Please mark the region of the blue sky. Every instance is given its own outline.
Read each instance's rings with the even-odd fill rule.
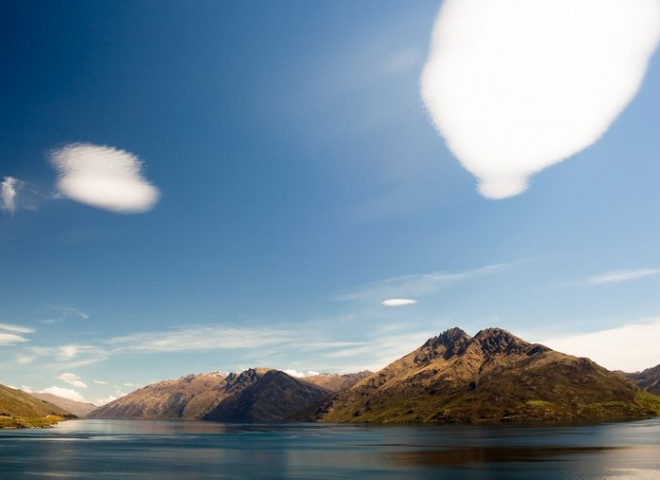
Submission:
[[[589,356],[611,368],[640,369],[660,363],[649,343],[660,335],[660,191],[657,187],[660,170],[660,58],[654,54],[639,92],[597,143],[534,176],[526,193],[499,200],[485,198],[437,133],[420,95],[420,77],[426,60],[439,1],[282,2],[17,2],[2,2],[1,55],[0,177],[16,179],[14,206],[0,211],[0,382],[37,391],[56,386],[72,390],[96,403],[151,382],[190,373],[264,366],[302,371],[349,371],[381,367],[446,329],[458,325],[472,334],[485,327],[501,326],[524,338]],[[140,175],[160,193],[155,204],[135,213],[111,211],[63,196],[52,153],[79,142],[129,151],[144,163]],[[390,308],[381,303],[394,297],[415,300],[413,304]]]

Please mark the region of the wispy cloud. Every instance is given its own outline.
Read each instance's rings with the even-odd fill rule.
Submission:
[[[100,385],[106,385],[107,383],[107,382],[100,380],[97,379],[93,380],[94,383]]]
[[[14,214],[16,208],[17,187],[20,183],[20,181],[13,177],[5,176],[0,184],[0,208]]]
[[[660,269],[655,269],[647,268],[644,269],[612,271],[586,279],[582,284],[591,286],[604,285],[625,282],[656,275],[660,273]]]
[[[224,349],[254,349],[283,342],[289,338],[287,332],[280,330],[268,328],[234,328],[221,325],[219,326],[196,326],[180,328],[157,332],[142,332],[110,339],[108,343],[111,352],[167,352]]]
[[[660,352],[657,347],[660,343],[660,318],[653,318],[636,323],[624,325],[620,327],[598,331],[558,336],[538,340],[554,350],[582,357],[586,356],[609,369],[633,372],[658,365],[660,361]]]
[[[498,264],[476,269],[458,272],[436,272],[398,276],[366,284],[351,291],[339,292],[335,299],[345,301],[360,301],[385,303],[385,301],[404,300],[434,293],[443,288],[456,283],[474,278],[497,273],[512,267],[514,263]]]
[[[48,305],[49,308],[57,312],[57,316],[43,320],[42,319],[42,323],[48,324],[52,324],[56,323],[72,318],[77,318],[83,320],[87,320],[91,318],[91,316],[85,312],[77,308],[68,306],[52,305]]]
[[[70,373],[63,373],[55,377],[57,379],[69,384],[74,387],[79,388],[87,388],[87,384],[82,381],[81,377],[76,374]]]
[[[0,324],[0,330],[23,334],[33,333],[34,329],[27,327],[20,326],[11,324],[1,323]]]
[[[14,345],[20,343],[24,343],[29,341],[29,339],[25,337],[25,334],[33,333],[35,331],[30,328],[10,324],[0,323],[0,346],[7,345]]]
[[[529,177],[549,166],[560,162],[597,141],[636,94],[642,82],[650,58],[660,40],[660,3],[656,0],[552,0],[444,0],[435,24],[429,56],[421,79],[422,96],[435,125],[463,166],[477,177],[481,194],[489,198],[505,198],[520,194],[527,189]]]
[[[138,157],[126,151],[112,147],[94,145],[85,142],[67,145],[52,152],[51,160],[58,174],[57,187],[62,195],[73,200],[96,207],[119,213],[139,213],[151,210],[159,199],[159,190],[142,176],[142,163]]]

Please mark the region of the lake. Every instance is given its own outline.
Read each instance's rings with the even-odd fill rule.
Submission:
[[[633,479],[648,480],[660,478],[660,418],[647,421],[589,426],[550,427],[492,426],[383,426],[307,424],[237,425],[194,422],[84,420],[64,422],[52,429],[0,430],[0,478],[143,479],[241,479],[246,478],[291,479],[500,479],[505,480],[528,479]]]

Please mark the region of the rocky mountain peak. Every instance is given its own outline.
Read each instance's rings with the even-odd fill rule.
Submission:
[[[440,335],[427,340],[419,350],[419,352],[415,359],[416,363],[420,364],[429,362],[433,359],[441,356],[446,359],[459,354],[463,353],[471,338],[468,334],[458,327],[454,327],[445,331]]]
[[[526,352],[533,346],[507,331],[499,328],[489,328],[480,331],[474,338],[475,342],[480,345],[482,351],[486,354],[499,354],[522,353]]]

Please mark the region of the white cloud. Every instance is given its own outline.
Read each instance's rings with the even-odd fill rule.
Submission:
[[[392,299],[387,299],[382,302],[383,305],[389,307],[396,307],[410,305],[415,304],[418,302],[417,301],[413,299],[395,298],[390,298]]]
[[[21,364],[19,365],[24,365],[32,363],[35,359],[35,357],[33,356],[23,355],[19,355],[16,359],[16,363]]]
[[[34,329],[27,327],[19,326],[11,324],[0,323],[0,330],[8,331],[9,332],[22,334],[33,333]]]
[[[10,333],[6,333],[0,332],[0,346],[7,345],[14,345],[18,343],[22,343],[30,341],[28,339],[22,336],[16,334]]]
[[[93,380],[94,383],[100,385],[106,385],[107,383],[107,382],[100,380],[94,379],[96,380]]]
[[[634,280],[659,274],[660,273],[660,269],[636,269],[638,270],[615,271],[607,272],[603,274],[591,277],[586,280],[583,284],[590,285],[601,285],[624,282]]]
[[[87,384],[82,381],[81,377],[75,374],[71,373],[62,373],[55,378],[63,381],[77,388],[87,388]]]
[[[139,213],[151,210],[159,199],[159,191],[141,175],[142,163],[134,154],[113,147],[96,145],[85,143],[69,144],[52,152],[52,162],[58,173],[57,186],[62,195],[76,201],[100,208],[120,213]]]
[[[15,177],[5,176],[0,184],[0,208],[9,212],[14,213],[16,209],[16,200],[17,192],[16,188],[20,183]]]
[[[557,337],[543,340],[539,342],[555,350],[573,355],[582,357],[586,356],[608,369],[632,372],[638,371],[660,364],[660,351],[658,347],[660,343],[660,317],[635,324],[624,325],[620,327],[601,331],[568,335],[564,337]]]
[[[498,264],[460,272],[435,272],[419,274],[413,274],[393,277],[367,284],[352,291],[342,292],[335,299],[349,301],[383,302],[383,299],[403,299],[407,297],[412,297],[428,295],[436,292],[442,288],[461,281],[500,272],[514,265],[515,264]]]
[[[421,94],[435,125],[463,166],[477,177],[481,194],[489,198],[504,198],[520,194],[526,190],[530,176],[586,148],[597,140],[636,94],[644,77],[648,62],[660,39],[660,1],[654,0],[445,0],[435,23],[429,56],[421,78]]]
[[[39,393],[48,393],[79,402],[86,402],[85,398],[77,391],[73,389],[59,387],[57,386],[52,386],[40,391]]]
[[[284,369],[283,372],[293,377],[300,378],[317,375],[319,375],[319,372],[310,370],[306,372],[297,370],[295,369]]]
[[[33,391],[30,387],[26,385],[22,385],[20,389],[21,390],[27,393],[33,393]]]
[[[94,405],[101,406],[102,406],[115,400],[120,397],[112,395],[107,396],[109,397],[99,398],[94,402]]]

